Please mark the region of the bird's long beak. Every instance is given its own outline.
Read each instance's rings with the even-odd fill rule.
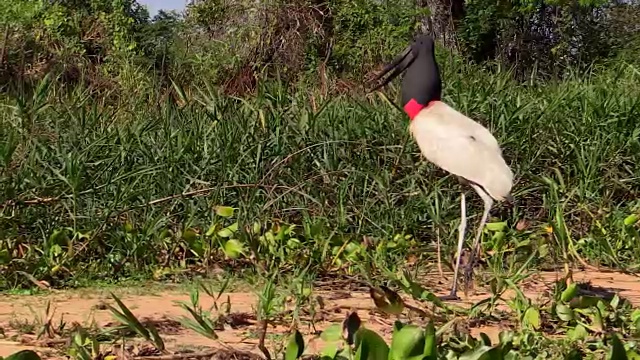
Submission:
[[[412,52],[412,46],[408,46],[407,48],[382,70],[379,74],[375,76],[372,82],[377,82],[386,74],[393,70],[390,75],[369,90],[370,93],[384,86],[400,74],[412,63],[415,58]]]

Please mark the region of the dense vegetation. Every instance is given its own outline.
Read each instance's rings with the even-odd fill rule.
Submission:
[[[629,23],[639,11],[634,3],[537,2],[498,4],[468,3],[441,26],[443,15],[409,2],[385,3],[345,0],[324,3],[275,1],[256,4],[210,0],[191,3],[184,15],[161,12],[152,19],[136,1],[24,1],[3,1],[2,88],[0,235],[0,287],[7,289],[31,284],[23,272],[58,287],[96,278],[128,278],[213,263],[243,254],[268,267],[309,260],[317,271],[366,263],[362,235],[383,246],[375,259],[393,265],[411,249],[432,258],[436,238],[442,239],[445,254],[452,248],[458,214],[457,185],[419,157],[403,115],[388,98],[362,92],[364,78],[404,47],[416,31],[430,31],[442,41],[437,53],[445,78],[445,100],[490,127],[496,134],[516,175],[517,208],[497,210],[493,215],[508,225],[488,248],[547,245],[554,259],[566,257],[619,268],[633,268],[640,250],[634,215],[638,210],[639,98],[636,26]],[[216,215],[216,206],[235,207],[231,222]],[[218,230],[229,225],[233,231],[219,235]],[[551,235],[543,228],[554,225]]]
[[[576,0],[499,1],[495,0],[440,0],[383,2],[364,0],[272,0],[254,1],[200,0],[191,2],[183,14],[162,11],[153,17],[134,0],[0,0],[0,290],[38,287],[70,287],[129,279],[165,279],[204,273],[214,268],[234,269],[266,279],[287,275],[308,280],[329,273],[349,274],[375,282],[387,280],[419,300],[437,302],[408,277],[436,263],[436,243],[442,242],[442,254],[453,254],[459,216],[459,185],[444,173],[422,159],[407,130],[407,118],[396,105],[397,83],[383,92],[365,94],[365,82],[374,71],[404,48],[416,32],[428,32],[438,39],[437,53],[444,80],[444,100],[493,130],[515,175],[516,208],[496,207],[482,244],[488,255],[483,278],[493,283],[491,306],[507,288],[515,289],[527,270],[554,267],[562,261],[635,271],[640,257],[640,62],[640,5],[634,1]],[[603,334],[613,330],[626,339],[637,335],[640,313],[616,297],[606,304],[577,294],[576,287],[557,285],[555,298],[549,307],[536,307],[521,294],[510,305],[524,334],[506,336],[494,347],[486,339],[442,342],[436,348],[441,355],[474,351],[474,360],[483,355],[549,357],[591,349],[597,356],[613,346],[620,356],[622,343]],[[120,320],[160,349],[163,343],[131,318],[122,302]],[[542,328],[573,340],[596,336],[581,347],[525,333]],[[396,322],[394,331],[423,342],[436,341],[432,324],[421,334]],[[360,341],[385,350],[375,334],[360,332]],[[269,279],[261,304],[275,296]],[[474,195],[468,214],[477,214],[480,203]],[[76,355],[88,344],[77,336]],[[294,334],[290,347],[296,353],[300,343]],[[422,355],[435,354],[436,347],[425,346]]]

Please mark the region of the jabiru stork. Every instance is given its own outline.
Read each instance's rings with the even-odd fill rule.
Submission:
[[[507,201],[513,204],[513,198],[510,193],[513,185],[513,173],[503,158],[501,149],[496,139],[485,127],[449,106],[441,100],[442,83],[435,55],[435,47],[433,37],[426,35],[420,35],[372,80],[379,83],[369,91],[374,91],[389,83],[392,79],[405,72],[401,87],[403,109],[410,119],[410,131],[422,154],[427,160],[457,177],[462,184],[468,185],[475,190],[484,202],[484,210],[471,250],[470,258],[465,270],[465,288],[469,284],[476,254],[480,249],[480,238],[494,201]],[[457,281],[466,227],[466,215],[465,190],[463,189],[460,200],[461,216],[453,283],[450,294],[440,297],[444,300],[459,300],[457,293]],[[380,82],[382,77],[390,72],[389,76]]]

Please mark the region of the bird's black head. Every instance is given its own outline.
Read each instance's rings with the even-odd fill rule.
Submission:
[[[423,108],[433,101],[439,101],[441,98],[441,81],[438,66],[436,62],[434,48],[434,41],[432,37],[427,35],[419,35],[410,46],[408,46],[405,50],[383,69],[381,73],[376,76],[373,81],[378,81],[386,74],[393,70],[388,77],[377,84],[371,91],[373,91],[387,84],[401,73],[406,70],[402,84],[402,104],[405,110],[411,119]]]

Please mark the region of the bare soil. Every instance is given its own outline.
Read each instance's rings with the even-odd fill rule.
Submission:
[[[146,291],[116,293],[135,315],[143,322],[152,321],[162,336],[170,353],[188,350],[196,352],[219,350],[218,356],[209,355],[207,359],[228,358],[246,359],[257,358],[246,354],[261,354],[257,346],[259,330],[254,309],[257,303],[257,294],[248,292],[236,292],[223,295],[223,299],[230,296],[232,318],[222,331],[218,331],[219,341],[211,340],[181,326],[177,319],[187,314],[176,302],[181,301],[189,302],[189,292],[173,289],[158,291]],[[69,328],[76,324],[86,327],[94,326],[103,327],[113,326],[118,324],[104,304],[114,304],[106,291],[82,290],[53,292],[47,295],[30,296],[4,295],[0,300],[0,356],[5,356],[23,349],[34,349],[45,358],[54,359],[66,358],[60,350],[65,348],[64,339],[35,340],[35,336],[27,324],[34,321],[37,316],[44,317],[45,302],[50,301],[54,311],[52,321],[55,326],[63,319]],[[366,327],[376,331],[388,339],[393,319],[377,312],[366,289],[352,291],[345,285],[317,284],[316,294],[322,297],[325,309],[316,317],[315,328],[320,331],[332,324],[342,322],[350,310],[357,310]],[[640,280],[637,276],[614,272],[583,271],[574,273],[573,278],[576,282],[590,283],[590,291],[602,293],[615,293],[636,305],[640,305]],[[552,272],[541,272],[525,281],[521,290],[535,302],[541,302],[549,298],[554,282],[563,274]],[[290,329],[290,319],[269,327],[266,346],[276,355]],[[502,323],[466,323],[469,332],[475,336],[483,332],[493,339],[497,339],[499,332],[513,324]],[[306,353],[316,353],[322,346],[321,341],[310,325],[304,324],[298,329],[304,334],[307,345]],[[439,294],[446,294],[450,282],[435,274],[424,282],[429,289]],[[466,297],[461,301],[452,303],[462,307],[469,306],[489,296],[489,292],[480,289]],[[207,295],[201,294],[200,301],[203,308],[208,309],[213,302]],[[221,356],[225,348],[238,352],[235,356]],[[409,299],[405,298],[408,303],[419,307]],[[244,356],[238,354],[246,352]]]

